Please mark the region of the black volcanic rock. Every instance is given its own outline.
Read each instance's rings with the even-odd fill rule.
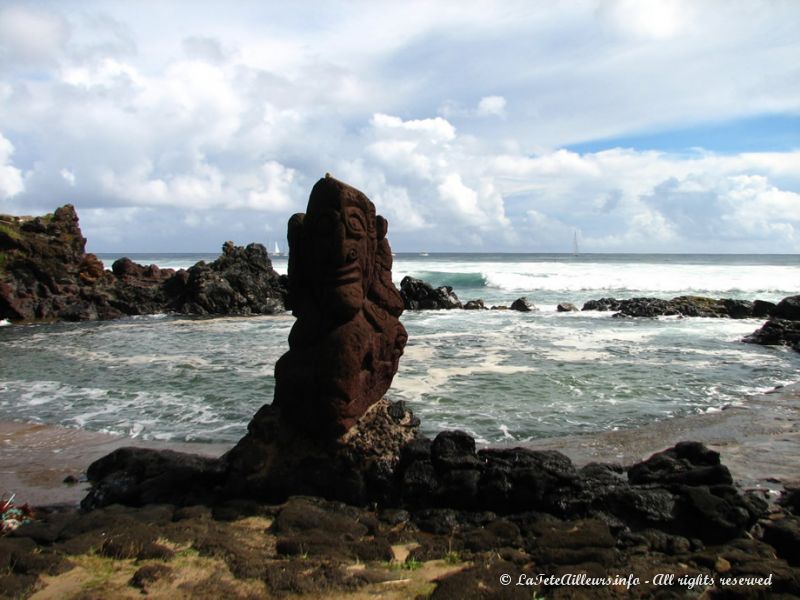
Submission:
[[[753,303],[753,318],[762,318],[772,316],[773,312],[776,307],[775,303],[757,299]]]
[[[800,295],[783,298],[773,310],[771,314],[774,318],[797,321],[800,321]]]
[[[401,282],[400,292],[406,310],[421,310],[454,309],[462,308],[462,304],[453,290],[451,286],[443,286],[434,289],[430,284],[421,280],[406,275]]]
[[[592,310],[601,311],[615,311],[619,309],[620,301],[610,297],[606,297],[596,300],[590,300],[585,302],[581,310],[586,311]]]
[[[531,312],[537,310],[535,306],[528,299],[524,297],[520,297],[512,302],[509,309],[521,312]]]
[[[252,243],[245,247],[237,247],[230,241],[223,244],[221,257],[211,263],[200,262],[188,269],[187,273],[169,283],[167,288],[178,296],[171,300],[172,309],[179,313],[205,315],[233,315],[272,314],[284,310],[286,291],[285,286],[272,266],[266,250],[262,244]]]
[[[108,272],[94,254],[84,252],[86,241],[81,232],[77,214],[73,206],[65,205],[52,214],[39,217],[0,216],[0,318],[16,321],[59,320],[76,321],[118,318],[122,316],[176,311],[192,314],[271,314],[284,308],[287,284],[273,269],[264,249],[260,244],[252,244],[246,248],[238,248],[229,243],[223,248],[223,256],[209,265],[200,263],[187,272],[139,265],[127,258],[118,259]]]
[[[796,350],[800,351],[800,321],[773,318],[765,322],[763,326],[742,340],[747,343],[753,343],[763,345],[784,345],[793,347]]]
[[[481,299],[477,299],[475,300],[471,300],[465,303],[463,307],[466,310],[486,310],[488,309],[485,305],[484,301]]]
[[[681,316],[694,317],[729,318],[737,319],[751,318],[768,314],[774,305],[767,302],[758,300],[754,302],[736,299],[716,299],[698,296],[680,296],[668,300],[651,297],[642,297],[620,300],[612,298],[603,298],[596,300],[588,300],[581,310],[618,311],[615,316],[636,317]]]

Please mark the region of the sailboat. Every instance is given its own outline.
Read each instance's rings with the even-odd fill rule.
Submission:
[[[274,249],[272,253],[273,258],[274,257],[279,257],[283,256],[283,254],[280,249],[279,245],[277,241],[275,241],[274,244]]]
[[[573,253],[572,251],[573,256],[577,256],[579,255],[579,251],[578,238],[577,231],[578,230],[574,231],[573,242]]]

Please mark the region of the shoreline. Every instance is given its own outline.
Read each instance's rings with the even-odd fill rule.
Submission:
[[[597,461],[629,465],[645,459],[657,452],[686,440],[698,441],[721,454],[722,463],[729,468],[736,484],[745,489],[779,490],[787,483],[800,482],[800,471],[797,467],[800,462],[800,383],[794,383],[760,394],[746,396],[745,402],[735,406],[730,405],[718,412],[685,416],[657,422],[637,428],[551,438],[525,443],[525,447],[538,450],[557,450],[568,456],[577,466]]]
[[[0,495],[16,494],[15,504],[29,503],[34,506],[77,505],[86,494],[89,486],[81,477],[92,462],[121,447],[129,446],[186,452],[215,457],[220,456],[231,447],[226,444],[220,444],[143,440],[104,433],[45,424],[9,421],[0,421]],[[81,479],[77,484],[66,484],[63,479],[69,475]]]
[[[578,466],[593,462],[632,464],[684,440],[700,441],[721,454],[722,462],[730,469],[736,483],[744,489],[758,489],[771,492],[774,497],[784,484],[800,481],[797,465],[800,461],[800,382],[747,398],[742,406],[731,406],[719,412],[674,418],[631,429],[553,437],[509,446],[520,446],[537,450],[557,450],[566,455]],[[215,457],[220,456],[233,446],[228,444],[152,441],[44,424],[0,421],[0,494],[16,494],[16,502],[34,505],[77,505],[88,489],[88,483],[67,484],[63,482],[66,476],[80,477],[92,462],[120,447],[129,446],[173,450]]]

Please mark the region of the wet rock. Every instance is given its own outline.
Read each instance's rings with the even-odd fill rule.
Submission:
[[[633,317],[646,317],[650,318],[660,316],[681,314],[678,309],[672,305],[668,301],[656,298],[633,298],[620,302],[618,315]]]
[[[773,318],[795,321],[800,321],[800,295],[783,298],[777,305],[772,312]]]
[[[448,310],[462,308],[462,304],[451,286],[443,286],[434,289],[429,283],[406,275],[401,282],[400,293],[406,310],[431,310],[444,309]]]
[[[756,305],[759,311],[769,310],[769,303],[761,302],[757,305],[753,302],[736,299],[716,299],[698,296],[680,296],[668,300],[650,297],[644,297],[619,300],[612,298],[602,298],[598,300],[590,300],[585,303],[582,310],[617,311],[618,316],[651,318],[661,316],[675,316],[729,318],[741,319],[756,316]]]
[[[741,340],[746,343],[753,343],[763,345],[784,345],[793,347],[796,350],[800,351],[800,321],[773,318],[765,322],[763,326],[751,334]]]
[[[510,310],[515,310],[521,312],[531,312],[537,310],[535,306],[524,297],[520,297],[512,302],[510,306]]]
[[[739,319],[750,318],[754,316],[754,303],[749,301],[736,299],[722,299],[721,302],[725,308],[725,312],[730,318]]]
[[[776,307],[775,303],[757,299],[753,303],[753,310],[752,317],[757,318],[761,318],[768,317],[772,316],[774,311]]]
[[[463,308],[466,310],[486,310],[487,308],[484,303],[483,299],[477,299],[475,300],[471,300],[464,304]]]
[[[200,262],[188,269],[186,273],[167,282],[166,288],[172,296],[169,300],[173,310],[180,313],[204,315],[233,315],[272,314],[283,311],[287,292],[279,276],[274,270],[263,244],[252,243],[245,247],[236,246],[230,241],[223,244],[221,256],[210,264]]]
[[[619,310],[620,305],[620,301],[610,297],[607,297],[596,300],[590,300],[585,302],[581,310],[586,311],[590,310],[603,311],[614,311]]]
[[[557,312],[577,312],[578,308],[574,304],[566,302],[557,304]]]

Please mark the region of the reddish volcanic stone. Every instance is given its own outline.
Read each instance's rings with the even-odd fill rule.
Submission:
[[[407,333],[398,318],[403,310],[403,302],[391,279],[392,254],[386,236],[388,225],[365,194],[327,175],[315,185],[311,193],[306,214],[295,214],[289,221],[289,305],[297,318],[289,337],[289,351],[280,358],[275,369],[276,382],[274,405],[279,408],[283,419],[306,433],[338,435],[351,428],[369,407],[381,399],[390,386],[407,340]]]

